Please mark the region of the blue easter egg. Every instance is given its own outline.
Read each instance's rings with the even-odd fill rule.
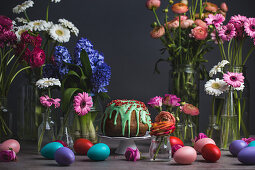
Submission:
[[[229,147],[229,151],[230,151],[232,155],[236,157],[240,151],[244,148],[248,146],[246,142],[242,140],[236,140],[232,142]]]
[[[47,144],[41,149],[41,150],[40,152],[42,156],[44,156],[46,158],[50,159],[54,159],[54,155],[57,149],[59,149],[59,148],[64,146],[60,143],[58,142],[52,142]]]
[[[255,147],[255,141],[253,141],[249,143],[248,146],[249,147]]]
[[[247,147],[243,149],[238,153],[238,160],[244,164],[255,165],[255,147]]]
[[[56,150],[55,155],[55,159],[58,164],[64,166],[62,165],[66,166],[72,164],[75,160],[75,156],[72,150],[66,147],[60,147],[60,148]]]
[[[99,143],[94,145],[88,150],[87,155],[91,160],[98,161],[102,161],[108,158],[110,154],[110,149],[106,144],[102,143]]]

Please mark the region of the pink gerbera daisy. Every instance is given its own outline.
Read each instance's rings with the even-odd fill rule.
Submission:
[[[217,28],[218,27],[225,21],[225,17],[221,14],[219,14],[213,15],[211,14],[207,16],[209,17],[204,20],[207,22],[207,25],[213,25]]]
[[[244,81],[244,78],[243,73],[236,73],[228,72],[224,74],[223,77],[224,81],[229,85],[235,88],[237,88],[241,86]]]
[[[250,37],[255,38],[255,18],[248,18],[244,23],[244,29],[245,31]]]
[[[219,37],[224,41],[229,41],[236,36],[236,30],[233,24],[231,23],[230,23],[227,25],[222,27],[219,31]]]
[[[89,93],[84,92],[82,93],[78,93],[78,95],[74,97],[74,105],[73,103],[74,109],[79,116],[81,116],[85,115],[90,111],[92,106],[93,106],[92,97],[87,94]]]
[[[237,37],[242,38],[245,36],[243,35],[244,29],[244,23],[247,19],[247,17],[239,15],[234,15],[236,16],[232,16],[229,22],[230,23],[231,23],[235,26],[237,34]]]

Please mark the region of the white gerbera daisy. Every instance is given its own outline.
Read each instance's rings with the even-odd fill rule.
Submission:
[[[61,25],[69,29],[70,29],[70,31],[76,35],[77,37],[79,33],[79,31],[77,27],[75,27],[75,25],[73,23],[65,19],[60,19],[58,20]]]
[[[25,25],[17,27],[17,31],[15,31],[16,37],[17,35],[17,40],[20,41],[21,36],[23,32],[30,30],[31,30],[31,27],[28,25]]]
[[[62,0],[51,0],[51,2],[57,3],[61,1]]]
[[[25,12],[27,8],[32,7],[33,7],[34,3],[32,0],[29,0],[24,2],[20,5],[17,5],[17,6],[13,8],[13,13],[20,14],[18,13]]]
[[[61,43],[64,43],[69,41],[70,37],[70,31],[66,28],[63,27],[63,26],[56,24],[52,26],[49,31],[49,34],[51,38]]]
[[[244,91],[243,90],[245,87],[244,83],[241,83],[241,86],[236,88],[233,89],[235,90],[240,91]]]
[[[209,76],[212,77],[214,77],[212,76],[218,73],[218,72],[222,72],[222,68],[227,64],[230,63],[226,60],[223,60],[220,62],[212,68],[209,72]]]
[[[36,86],[39,88],[47,88],[51,86],[57,86],[61,87],[61,83],[60,83],[59,79],[53,78],[43,78],[41,79],[36,82]]]
[[[16,17],[16,20],[21,23],[26,24],[29,22],[24,18],[22,17]]]
[[[206,82],[205,86],[205,90],[207,94],[211,95],[218,96],[228,89],[227,83],[223,80],[221,80],[218,78],[214,79],[216,80],[210,80]]]
[[[28,23],[29,27],[30,25],[34,32],[35,31],[48,31],[51,26],[52,26],[51,22],[47,22],[44,20],[34,20],[36,21],[32,21]]]

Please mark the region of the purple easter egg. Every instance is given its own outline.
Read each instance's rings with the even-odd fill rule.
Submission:
[[[255,147],[247,147],[243,149],[238,153],[238,160],[244,164],[255,165]]]
[[[75,156],[72,150],[66,147],[62,147],[58,149],[57,149],[55,153],[55,158],[56,162],[60,165],[64,165],[66,166],[72,164],[75,160]]]
[[[232,155],[236,157],[240,151],[248,146],[246,142],[242,140],[236,140],[232,142],[229,147],[229,151],[230,151]]]

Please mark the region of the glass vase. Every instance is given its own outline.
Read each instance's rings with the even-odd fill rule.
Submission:
[[[224,110],[224,111],[221,116],[221,136],[220,134],[221,140],[221,149],[226,150],[228,150],[230,143],[235,140],[240,139],[240,132],[238,126],[238,117],[236,114],[236,110],[234,104],[234,91],[235,90],[231,89],[229,91],[225,93]]]
[[[171,159],[171,149],[170,140],[170,136],[152,136],[151,139],[151,143],[149,151],[150,159],[152,161],[169,162]]]
[[[174,116],[176,120],[175,125],[175,129],[173,133],[172,132],[172,136],[173,136],[177,137],[183,141],[184,141],[184,131],[185,125],[186,124],[182,123],[181,119],[179,115],[180,115],[178,109],[175,114],[172,115]]]
[[[199,88],[200,72],[197,66],[198,65],[188,64],[181,64],[179,65],[174,65],[170,71],[170,76],[169,91],[171,94],[175,94],[176,96],[181,98],[181,100],[194,105],[194,106],[198,107],[199,103]],[[198,133],[199,123],[199,116],[193,116],[192,119],[193,121],[196,125],[196,130]]]
[[[47,112],[42,114],[43,119],[41,124],[39,125],[38,130],[38,152],[40,151],[42,147],[48,143],[49,143],[56,140],[55,136],[56,134],[56,127],[55,123],[51,118],[51,111],[49,108]]]
[[[197,136],[196,129],[196,124],[192,121],[192,117],[187,115],[184,117],[186,117],[185,121],[184,130],[184,139],[183,141],[185,145],[192,145],[192,141],[196,138],[194,137]]]
[[[0,97],[0,142],[2,142],[7,139],[11,138],[13,134],[13,114],[8,110],[7,103],[8,102],[7,98],[3,97]]]
[[[66,143],[69,148],[72,149],[73,147],[73,139],[71,135],[71,132],[70,127],[68,122],[65,126],[64,119],[63,117],[60,118],[60,122],[61,124],[60,129],[58,133],[58,138],[56,139],[61,140]]]
[[[208,137],[213,139],[218,147],[220,144],[220,128],[218,124],[217,123],[217,117],[216,115],[212,115],[210,116],[209,117],[209,124],[207,129],[207,133],[206,133]]]

